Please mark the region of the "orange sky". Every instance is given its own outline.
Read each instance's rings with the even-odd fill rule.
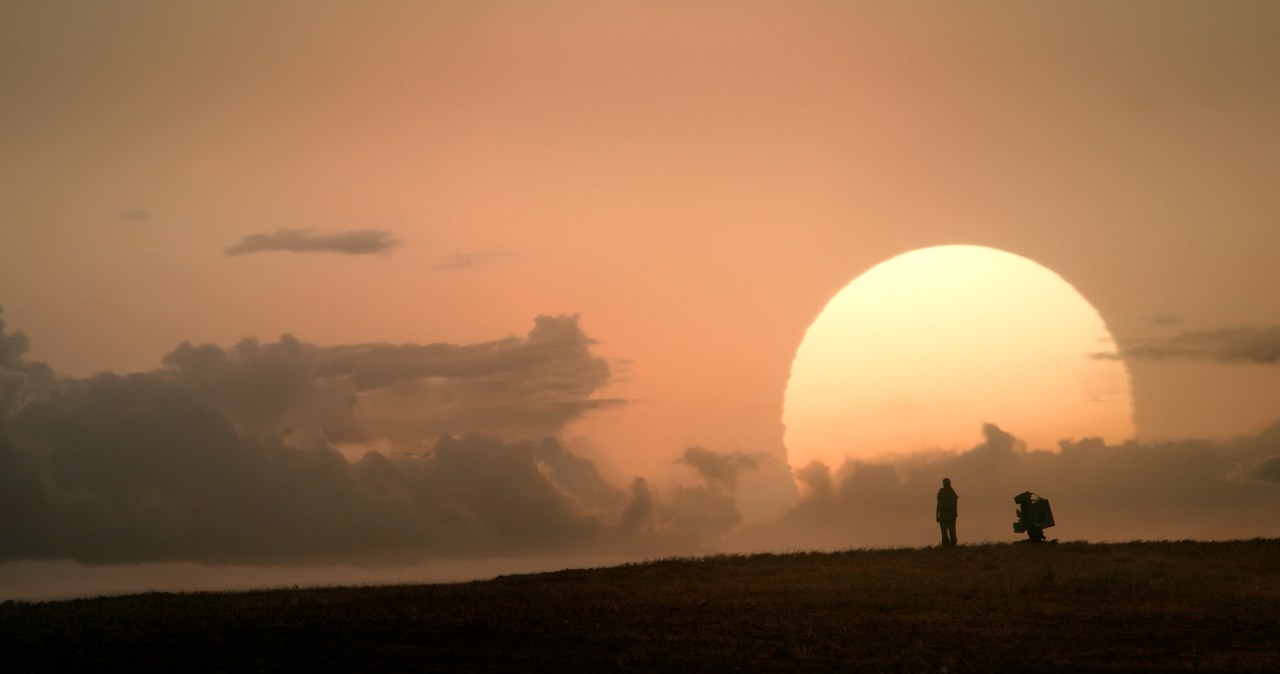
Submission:
[[[1266,3],[1127,3],[1121,7],[1037,7],[1001,2],[956,10],[945,3],[553,3],[549,6],[389,3],[378,13],[350,3],[188,5],[8,2],[0,26],[4,91],[0,280],[7,317],[33,339],[34,354],[66,373],[149,367],[181,340],[220,342],[290,332],[312,341],[474,341],[523,332],[537,313],[577,312],[605,355],[633,362],[623,395],[645,400],[668,433],[664,452],[690,442],[743,447],[776,445],[779,401],[790,359],[809,321],[831,295],[864,269],[906,249],[945,243],[982,243],[1027,256],[1062,274],[1096,305],[1119,338],[1148,338],[1154,316],[1175,316],[1185,328],[1211,329],[1274,323],[1280,295],[1273,259],[1280,240],[1276,191],[1280,54],[1275,8]],[[1280,374],[1244,367],[1136,364],[1139,431],[1149,436],[1251,432],[1276,416]],[[382,228],[405,242],[386,256],[224,256],[240,236],[285,228],[330,231]],[[477,256],[473,268],[434,271],[457,255]]]
[[[31,356],[68,375],[151,369],[182,341],[230,345],[247,335],[270,341],[287,332],[316,345],[370,342],[475,343],[528,333],[538,314],[577,314],[596,354],[609,358],[615,382],[596,395],[634,402],[588,415],[565,431],[565,440],[618,480],[682,475],[674,461],[686,447],[780,454],[782,398],[792,358],[810,322],[837,291],[869,267],[913,248],[960,242],[1022,254],[1061,275],[1095,306],[1122,345],[1177,343],[1182,333],[1269,328],[1280,322],[1280,190],[1280,6],[1266,2],[986,3],[722,2],[381,3],[109,2],[5,2],[0,11],[0,298],[8,324],[31,338]],[[1130,360],[1138,437],[1145,440],[1251,435],[1280,417],[1280,366],[1208,351]],[[319,235],[377,229],[400,242],[381,254],[226,253],[245,236],[308,229]]]

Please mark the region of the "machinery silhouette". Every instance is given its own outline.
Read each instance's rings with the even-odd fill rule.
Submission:
[[[1015,496],[1013,500],[1019,507],[1016,513],[1018,520],[1012,524],[1015,533],[1027,533],[1031,542],[1039,542],[1045,540],[1044,529],[1055,526],[1055,523],[1049,501],[1042,497],[1029,491],[1025,491]]]

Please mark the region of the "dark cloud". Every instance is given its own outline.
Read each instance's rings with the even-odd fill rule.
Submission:
[[[296,230],[282,229],[273,233],[247,235],[238,243],[226,249],[226,254],[231,256],[262,252],[285,252],[304,253],[325,252],[355,255],[387,253],[400,242],[388,232],[380,230],[364,230],[324,234],[316,234],[309,230]]]
[[[439,438],[427,456],[390,458],[374,451],[352,463],[328,446],[297,447],[268,436],[246,437],[190,392],[137,377],[102,375],[42,405],[29,405],[15,420],[19,443],[4,469],[5,535],[0,544],[0,558],[69,558],[87,562],[177,561],[279,563],[357,562],[391,563],[428,557],[557,553],[591,550],[611,521],[586,507],[538,468],[534,443],[508,443],[478,435]]]
[[[1270,513],[1280,512],[1280,429],[1280,422],[1256,436],[1222,441],[1196,440],[1109,445],[1096,438],[1062,441],[1059,452],[1029,451],[1014,435],[992,424],[984,426],[985,441],[963,453],[923,453],[890,462],[849,462],[835,471],[818,462],[795,471],[798,478],[810,487],[803,501],[776,522],[745,527],[729,541],[734,548],[776,547],[831,548],[935,545],[940,537],[933,519],[934,497],[942,478],[949,477],[960,496],[959,532],[962,542],[1011,541],[1026,537],[1012,532],[1016,494],[1029,489],[1050,499],[1059,525],[1048,534],[1067,539],[1112,540],[1151,539],[1218,539],[1280,536],[1280,523]]]
[[[1280,484],[1280,454],[1266,459],[1259,464],[1252,473],[1252,477],[1255,479],[1273,482]]]
[[[1280,325],[1263,328],[1236,328],[1213,330],[1187,331],[1166,339],[1152,340],[1123,347],[1119,352],[1094,353],[1093,358],[1115,360],[1192,360],[1234,363],[1274,364],[1280,361]]]
[[[589,511],[606,517],[629,505],[626,493],[607,482],[592,461],[574,454],[551,439],[545,439],[535,448],[534,457],[540,471],[550,480],[575,499],[581,506]]]
[[[0,367],[9,370],[17,369],[23,366],[25,362],[24,357],[29,348],[29,339],[21,331],[5,334],[5,322],[3,318],[3,307],[0,307]]]
[[[677,486],[671,491],[668,502],[663,504],[660,514],[663,525],[675,533],[707,541],[717,540],[739,524],[743,518],[738,509],[734,494],[713,488],[701,486]]]
[[[25,355],[29,348],[29,340],[23,332],[6,332],[3,316],[3,307],[0,307],[0,434],[6,425],[9,410],[22,406],[30,397],[43,396],[54,381],[53,371],[46,365],[38,362],[30,362],[25,359]]]
[[[319,362],[326,349],[305,344],[286,333],[277,342],[264,345],[253,339],[244,339],[228,350],[209,343],[197,346],[185,342],[164,358],[163,362],[169,369],[164,375],[183,388],[200,391],[205,399],[236,421],[257,426],[286,416],[317,395]]]
[[[638,477],[633,480],[630,491],[631,496],[630,500],[622,510],[618,522],[618,530],[626,536],[635,536],[639,534],[652,534],[657,527],[657,519],[654,495],[647,482],[644,478]]]
[[[1154,326],[1163,327],[1167,327],[1176,326],[1181,324],[1181,320],[1176,316],[1168,314],[1161,314],[1155,316],[1150,319],[1149,323]]]
[[[589,397],[609,380],[607,365],[593,354],[574,317],[540,317],[528,336],[475,345],[365,345],[320,348],[286,335],[272,344],[245,339],[231,348],[184,344],[167,356],[162,369],[125,375],[104,373],[85,379],[54,379],[44,366],[25,362],[26,338],[0,329],[0,377],[6,397],[0,424],[0,560],[66,558],[92,563],[184,560],[211,563],[391,563],[427,558],[587,552],[641,537],[651,549],[692,550],[697,541],[665,532],[672,527],[658,520],[648,487],[627,492],[605,482],[592,462],[573,453],[552,437],[568,420],[603,403]],[[535,431],[546,432],[542,440],[504,439]],[[404,369],[393,377],[390,362]]]

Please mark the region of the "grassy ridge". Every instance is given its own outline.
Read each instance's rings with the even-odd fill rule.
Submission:
[[[1280,539],[1228,542],[1005,544],[939,549],[867,550],[675,559],[609,568],[506,577],[465,584],[182,594],[150,594],[74,601],[0,604],[0,661],[26,668],[128,669],[176,667],[232,671],[487,669],[501,670],[806,668],[875,671],[1082,671],[1091,670],[1280,671]]]

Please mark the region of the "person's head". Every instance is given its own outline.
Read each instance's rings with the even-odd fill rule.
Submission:
[[[950,487],[951,485],[951,480],[948,478],[943,478],[942,483],[944,487]]]

